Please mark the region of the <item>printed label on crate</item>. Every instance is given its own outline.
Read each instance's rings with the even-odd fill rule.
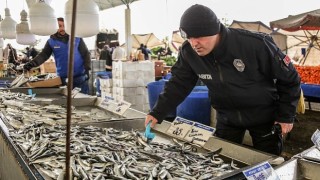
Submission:
[[[193,126],[189,132],[184,139],[189,142],[196,144],[198,144],[202,146],[207,142],[210,137],[212,137],[215,131],[215,128],[210,127],[200,123],[195,122]]]
[[[131,105],[131,103],[124,101],[116,101],[113,97],[107,96],[105,96],[99,105],[99,107],[103,108],[107,110],[115,113],[116,114],[123,115],[123,114]]]
[[[311,138],[312,142],[319,148],[320,148],[320,132],[318,128],[313,134]]]
[[[244,171],[243,172],[247,180],[280,180],[280,179],[272,167],[268,162],[264,162]]]
[[[182,139],[183,139],[186,135],[191,129],[194,123],[194,122],[188,120],[180,117],[176,117],[174,121],[171,124],[171,125],[167,131],[167,133],[171,135],[172,136]]]

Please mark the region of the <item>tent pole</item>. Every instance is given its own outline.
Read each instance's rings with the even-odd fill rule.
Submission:
[[[126,44],[125,42],[126,46],[126,60],[130,60],[131,53],[132,49],[132,45],[131,30],[131,11],[129,5],[127,5],[127,9],[125,9],[125,34]]]

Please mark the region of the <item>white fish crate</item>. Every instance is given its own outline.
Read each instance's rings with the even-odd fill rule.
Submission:
[[[113,88],[111,87],[107,87],[109,88],[101,88],[100,90],[105,92],[112,93],[113,93]]]
[[[101,91],[101,98],[110,97],[114,96],[113,95],[112,93],[102,90]]]
[[[125,101],[129,102],[133,105],[140,105],[147,104],[149,103],[148,96],[146,95],[137,95],[127,96],[123,96],[115,95],[113,94],[114,99],[118,101]]]
[[[119,61],[113,61],[112,67],[113,65],[113,70],[128,71],[151,71],[153,70],[154,72],[154,62],[152,61],[147,61],[135,62],[129,61],[125,62]]]
[[[131,87],[127,88],[117,87],[113,87],[113,90],[112,91],[114,95],[124,96],[128,96],[143,95],[147,95],[148,93],[147,88],[145,87]]]
[[[154,62],[150,61],[136,62],[123,62],[119,61],[117,62],[113,62],[113,70],[112,72],[113,78],[130,79],[138,79],[136,78],[147,76],[155,78],[155,73]]]
[[[111,79],[100,79],[102,78],[99,79],[100,83],[100,87],[101,89],[106,88],[112,88],[113,87],[112,83],[113,85],[113,80]]]

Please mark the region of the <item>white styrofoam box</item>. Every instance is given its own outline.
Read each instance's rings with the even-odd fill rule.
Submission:
[[[121,96],[113,94],[112,98],[113,96],[115,99],[116,100],[121,101],[121,100],[129,102],[133,105],[140,105],[149,103],[148,96],[146,95],[139,95],[125,96]]]
[[[115,71],[113,74],[113,78],[118,79],[137,79],[143,76],[144,75],[142,71]]]
[[[111,79],[99,79],[100,83],[100,88],[107,87],[105,88],[109,87],[112,87],[112,84],[113,80]]]
[[[150,82],[154,82],[155,80],[154,78],[146,77],[142,78],[134,79],[117,79],[113,78],[113,87],[123,87],[121,88],[130,87],[146,87]]]
[[[113,78],[113,87],[141,87],[146,86],[143,80],[144,79],[117,79]]]
[[[106,88],[104,87],[99,89],[102,91],[106,91],[104,92],[112,93],[113,92],[113,88],[112,87],[108,87]]]
[[[153,79],[155,79],[155,71],[139,71],[142,73],[142,77],[146,78],[147,77]]]
[[[113,90],[112,91],[114,95],[125,96],[142,95],[146,95],[148,92],[146,87],[130,87],[126,88],[118,87],[113,87]]]
[[[113,61],[112,65],[113,69],[114,72],[114,70],[117,71],[136,71],[138,70],[137,68],[137,64],[139,63],[130,61],[125,62],[119,61]]]
[[[148,71],[152,70],[153,71],[155,70],[155,66],[153,61],[143,61],[139,62],[139,63],[137,67],[139,71]]]
[[[113,61],[112,67],[113,65],[113,70],[128,71],[135,71],[140,70],[145,71],[154,70],[154,62],[152,61],[140,61],[136,62],[128,61],[124,62],[122,61]]]
[[[116,79],[133,79],[146,78],[155,80],[155,72],[153,71],[126,71],[128,72],[122,71],[123,72],[119,71],[115,71],[113,74],[113,78]]]
[[[113,80],[111,79],[100,79],[102,78],[99,79],[100,83],[100,88],[105,88],[112,87]]]
[[[135,79],[139,78],[148,77],[155,79],[155,70],[153,69],[147,69],[141,70],[129,71],[113,69],[112,74],[113,78],[118,79]],[[142,68],[137,68],[140,69]]]

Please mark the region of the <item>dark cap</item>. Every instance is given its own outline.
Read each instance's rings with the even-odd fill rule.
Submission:
[[[220,22],[219,20],[213,11],[209,8],[205,6],[197,4],[195,4],[186,10],[183,14],[180,21],[180,28],[181,36],[184,37],[188,38],[193,37],[199,37],[210,36],[218,34],[220,31]]]

